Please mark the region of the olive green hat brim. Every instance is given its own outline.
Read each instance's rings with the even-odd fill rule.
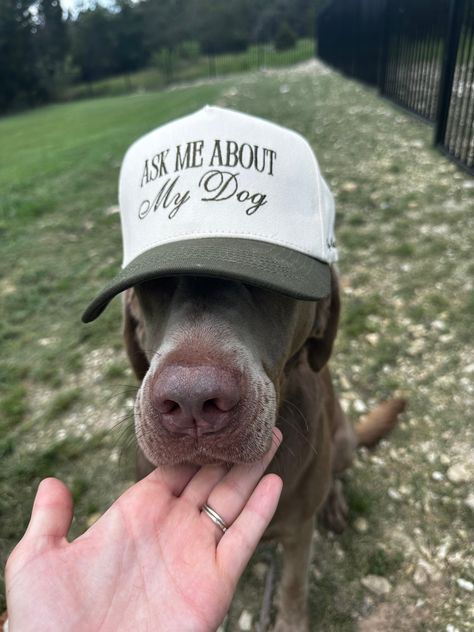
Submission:
[[[163,244],[145,251],[128,264],[92,302],[85,311],[82,317],[83,322],[90,322],[98,317],[113,297],[128,288],[155,278],[180,275],[188,275],[226,278],[269,289],[302,300],[317,300],[329,295],[331,287],[330,270],[329,265],[295,250],[266,242],[240,238],[197,238]]]

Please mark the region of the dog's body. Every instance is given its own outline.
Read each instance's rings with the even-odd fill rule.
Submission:
[[[284,442],[271,467],[283,477],[284,485],[280,505],[265,537],[280,540],[285,548],[276,630],[297,632],[308,630],[306,606],[308,570],[315,519],[318,512],[329,527],[336,531],[344,529],[347,511],[337,476],[349,466],[356,445],[374,443],[393,426],[403,405],[402,400],[392,400],[375,411],[362,426],[358,436],[346,418],[335,395],[327,364],[336,334],[339,314],[338,280],[332,273],[332,295],[318,302],[300,301],[238,282],[184,276],[150,282],[125,292],[124,332],[127,351],[134,370],[141,383],[135,410],[137,437],[140,445],[139,476],[143,476],[154,465],[165,463],[249,462],[258,459],[269,447],[275,424],[282,430]]]

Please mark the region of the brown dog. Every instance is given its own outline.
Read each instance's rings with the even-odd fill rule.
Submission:
[[[136,432],[140,448],[139,476],[145,475],[153,465],[183,462],[202,464],[216,462],[235,463],[252,462],[268,450],[275,424],[281,429],[285,441],[271,468],[283,477],[284,485],[279,508],[265,536],[283,542],[284,563],[279,595],[279,607],[275,631],[308,631],[307,602],[307,579],[315,517],[319,513],[328,527],[340,532],[345,526],[347,510],[337,476],[350,465],[356,445],[372,445],[391,429],[404,405],[403,400],[392,400],[376,409],[356,433],[346,418],[335,394],[327,365],[337,331],[340,305],[336,275],[333,270],[331,296],[316,302],[298,300],[236,281],[187,276],[164,278],[144,283],[126,291],[124,303],[124,332],[126,348],[133,368],[141,383],[135,406]]]

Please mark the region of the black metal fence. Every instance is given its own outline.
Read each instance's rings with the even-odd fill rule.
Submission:
[[[343,72],[351,76],[373,85],[377,84],[379,69],[379,56],[382,41],[380,28],[384,21],[385,8],[383,3],[378,0],[338,0],[331,3],[319,15],[317,23],[317,37],[318,55],[323,59]]]
[[[333,0],[319,15],[317,25],[318,54],[324,60],[350,76],[378,87],[383,95],[435,125],[435,142],[440,149],[469,171],[474,173],[474,0]]]

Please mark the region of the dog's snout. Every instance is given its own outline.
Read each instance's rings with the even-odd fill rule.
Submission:
[[[152,388],[152,401],[162,423],[166,429],[174,433],[195,436],[217,432],[229,423],[241,398],[240,381],[238,377],[228,370],[213,366],[191,366],[169,365],[157,374],[154,380]]]

